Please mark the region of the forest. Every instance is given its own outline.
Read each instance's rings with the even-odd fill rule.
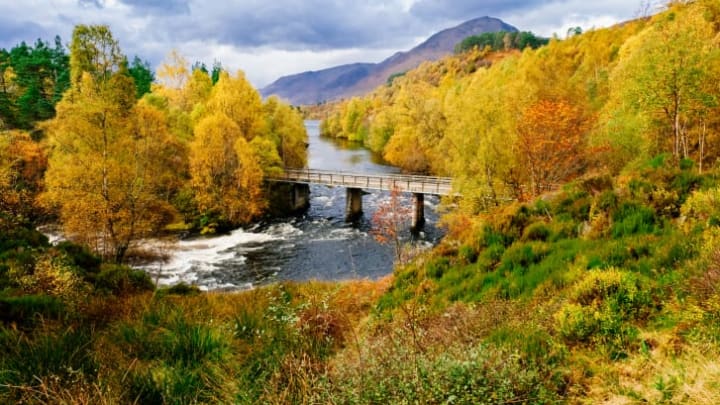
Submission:
[[[281,172],[286,167],[304,167],[306,135],[301,116],[290,107],[273,98],[263,102],[241,72],[232,75],[216,65],[211,72],[198,62],[192,68],[178,52],[171,52],[155,77],[148,64],[136,57],[131,65],[106,26],[79,26],[74,30],[69,56],[65,54],[58,38],[54,50],[40,40],[33,48],[22,44],[1,55],[8,57],[4,66],[3,123],[5,129],[0,152],[0,182],[4,220],[10,223],[56,219],[69,239],[90,248],[106,260],[123,263],[137,240],[160,234],[169,227],[194,229],[207,233],[247,223],[260,217],[268,206],[269,191],[263,184],[264,176]]]
[[[263,101],[242,75],[190,64],[172,51],[145,93],[106,26],[77,26],[67,59],[41,42],[23,52],[56,55],[58,72],[67,69],[67,84],[42,80],[46,116],[31,118],[20,110],[26,88],[5,63],[6,104],[15,117],[0,137],[0,403],[142,404],[228,403],[371,404],[720,403],[720,86],[720,1],[671,2],[659,13],[607,28],[574,33],[538,46],[474,46],[395,78],[369,95],[318,108],[324,134],[361,142],[407,172],[451,176],[461,197],[444,200],[446,236],[434,249],[397,262],[393,274],[381,279],[334,282],[276,283],[239,293],[205,293],[185,284],[158,289],[144,272],[122,265],[141,238],[176,228],[210,232],[256,219],[269,204],[262,178],[284,168],[305,164],[303,123],[298,111],[273,98]],[[50,218],[60,222],[72,241],[53,245],[34,226]]]

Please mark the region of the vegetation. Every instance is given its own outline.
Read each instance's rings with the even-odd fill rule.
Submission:
[[[718,133],[716,118],[720,93],[710,84],[717,75],[717,4],[710,0],[690,3],[672,3],[667,10],[650,18],[631,21],[612,28],[591,31],[562,40],[556,39],[537,49],[526,47],[523,51],[474,47],[467,51],[434,63],[427,63],[365,97],[345,101],[322,123],[323,134],[361,141],[406,171],[450,176],[457,179],[457,188],[464,196],[464,208],[476,213],[501,203],[508,198],[530,199],[585,172],[606,172],[614,176],[659,154],[669,153],[678,164],[683,159],[692,159],[698,172],[704,171],[720,152],[714,139]]]
[[[134,249],[136,240],[161,234],[168,225],[176,223],[207,232],[247,223],[265,213],[269,191],[262,183],[265,176],[278,175],[286,167],[303,167],[306,160],[306,135],[300,114],[273,98],[263,103],[240,71],[234,78],[216,64],[211,75],[201,64],[190,73],[183,58],[174,52],[158,74],[159,83],[153,84],[154,73],[137,57],[130,66],[107,26],[76,26],[67,58],[58,38],[55,50],[39,41],[33,49],[22,44],[3,56],[2,117],[5,126],[34,129],[32,138],[23,132],[7,131],[0,134],[2,166],[3,212],[10,212],[14,220],[34,222],[41,218],[57,217],[67,237],[90,248],[105,259],[121,264]]]
[[[477,48],[481,49],[488,47],[494,51],[498,51],[514,49],[523,50],[528,47],[534,49],[541,47],[549,43],[548,39],[535,36],[532,32],[512,32],[500,31],[471,36],[466,38],[456,45],[455,50],[456,53],[462,53]]]
[[[158,72],[158,81],[139,101],[124,59],[108,54],[111,65],[91,65],[83,55],[96,40],[118,53],[110,33],[101,27],[77,29],[85,45],[71,46],[71,86],[58,104],[56,117],[40,126],[48,132],[50,149],[24,132],[6,131],[0,136],[0,403],[491,403],[720,403],[720,169],[717,165],[717,38],[720,7],[714,0],[670,4],[668,10],[648,19],[552,41],[544,48],[497,52],[479,48],[409,72],[366,98],[347,100],[323,125],[325,132],[364,141],[407,170],[455,175],[463,197],[443,219],[449,234],[435,249],[410,261],[400,260],[394,274],[380,281],[281,283],[232,294],[203,293],[186,284],[156,291],[145,273],[115,263],[130,230],[140,235],[169,221],[173,209],[211,229],[222,221],[247,221],[262,210],[260,180],[285,166],[304,164],[299,116],[275,99],[263,103],[241,74],[219,73],[216,83],[202,68],[191,71],[176,52]],[[77,229],[77,241],[52,245],[34,228],[47,205],[54,206],[66,229]],[[398,223],[406,219],[393,204],[396,194],[378,212],[379,236],[393,242]],[[96,226],[88,230],[73,210],[96,216]]]

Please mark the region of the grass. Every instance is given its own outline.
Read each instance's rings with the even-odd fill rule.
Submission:
[[[0,403],[139,404],[232,403],[304,404],[309,403],[363,404],[386,403],[717,403],[720,398],[718,354],[720,350],[720,230],[715,223],[717,190],[710,180],[665,172],[617,186],[587,191],[583,182],[571,185],[553,198],[507,206],[452,233],[440,246],[380,281],[283,283],[234,294],[203,293],[185,284],[152,292],[144,277],[127,268],[101,264],[78,246],[43,247],[41,240],[34,253],[13,250],[1,259],[0,394]]]

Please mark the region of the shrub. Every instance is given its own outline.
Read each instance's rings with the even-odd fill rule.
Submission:
[[[152,291],[155,287],[149,275],[143,271],[130,268],[126,266],[111,264],[102,264],[100,272],[95,279],[95,286],[98,290],[108,292],[119,295],[134,293],[144,291]]]
[[[596,343],[605,347],[612,358],[623,357],[634,342],[638,332],[632,322],[644,320],[654,311],[654,303],[649,281],[635,274],[611,268],[603,271],[591,271],[573,287],[569,294],[568,301],[555,315],[557,332],[570,344],[589,343]]]
[[[557,372],[556,364],[543,361],[525,351],[526,347],[511,347],[504,345],[482,344],[476,346],[446,348],[441,355],[411,355],[402,346],[387,352],[366,354],[362,366],[352,365],[335,369],[330,379],[323,382],[328,385],[318,391],[313,402],[320,403],[382,403],[403,404],[426,403],[432,404],[531,403],[553,403],[559,401],[565,384],[562,374]]]
[[[95,275],[99,272],[102,261],[99,257],[95,255],[86,247],[67,241],[63,241],[56,244],[56,249],[64,254],[72,265],[76,266],[80,269],[80,273],[89,281],[93,280]]]
[[[476,250],[470,246],[464,245],[459,248],[458,252],[458,256],[462,263],[467,264],[475,263],[477,260],[478,254]]]
[[[203,292],[195,285],[190,285],[184,282],[179,283],[174,285],[170,287],[166,288],[160,290],[159,293],[163,294],[162,293],[171,295],[188,296],[197,295]]]
[[[548,240],[552,233],[551,229],[543,222],[537,222],[532,224],[526,228],[523,234],[522,241],[544,241]]]
[[[526,272],[531,265],[540,262],[547,253],[548,250],[547,245],[539,242],[530,242],[528,243],[517,243],[508,248],[503,255],[499,269],[502,271],[518,271],[522,273]]]
[[[652,233],[657,230],[655,212],[651,209],[647,207],[633,203],[623,203],[613,214],[613,222],[611,230],[613,238],[618,238],[630,235]]]
[[[433,278],[438,279],[442,278],[443,274],[450,268],[450,264],[449,260],[445,257],[440,257],[430,261],[426,266],[426,273],[429,277]]]
[[[691,222],[697,222],[709,227],[720,220],[720,188],[713,188],[705,191],[695,191],[689,196],[681,208],[681,213]]]
[[[44,295],[26,295],[15,297],[0,297],[0,320],[7,322],[13,322],[22,325],[30,325],[37,319],[60,319],[65,312],[65,307],[62,301],[57,298]]]

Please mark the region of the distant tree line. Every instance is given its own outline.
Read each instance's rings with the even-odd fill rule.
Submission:
[[[548,44],[549,40],[548,38],[539,37],[530,32],[525,31],[521,32],[514,32],[500,31],[498,32],[492,32],[468,37],[456,45],[455,49],[455,53],[463,53],[475,48],[481,49],[488,47],[495,51],[514,49],[524,49],[528,47],[535,49]]]

